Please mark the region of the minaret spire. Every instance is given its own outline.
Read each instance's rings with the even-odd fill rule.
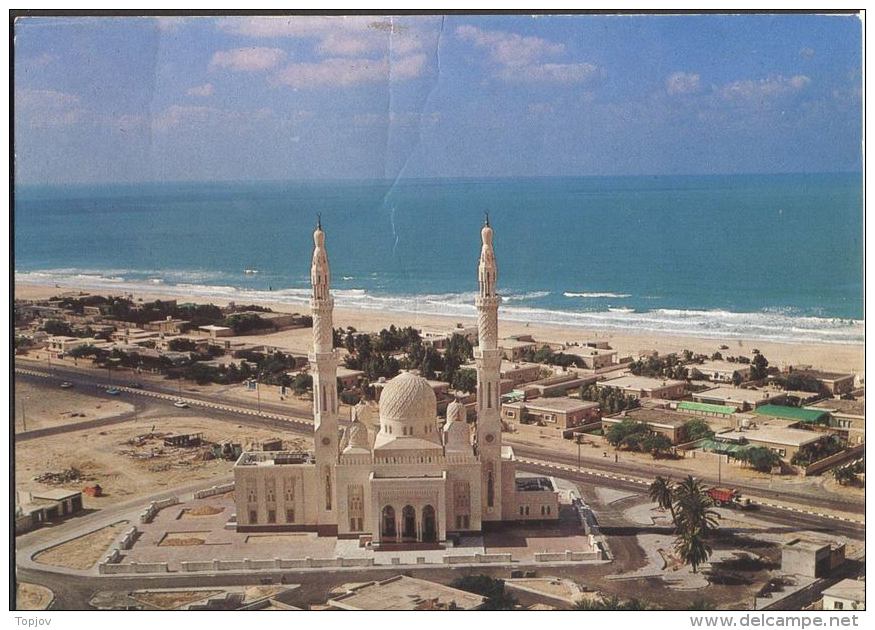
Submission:
[[[500,394],[500,368],[502,351],[498,344],[498,307],[500,298],[497,294],[497,268],[493,244],[493,230],[488,222],[488,213],[480,233],[482,243],[478,269],[479,292],[475,301],[478,314],[478,345],[474,351],[477,373],[477,423],[476,442],[482,465],[483,499],[483,520],[498,520],[502,519],[501,478],[501,445]]]
[[[321,224],[321,217],[317,218],[317,226],[313,234],[314,246],[311,269],[312,290],[310,303],[313,321],[313,350],[308,356],[313,380],[314,443],[317,467],[317,476],[319,492],[319,522],[326,524],[335,523],[335,499],[334,466],[338,457],[338,400],[336,378],[337,359],[333,345],[333,311],[334,301],[330,293],[330,271],[325,243],[325,236]]]

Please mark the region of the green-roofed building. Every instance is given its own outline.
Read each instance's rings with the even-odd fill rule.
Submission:
[[[681,401],[677,407],[678,411],[698,415],[726,419],[730,418],[736,411],[736,408],[731,406],[687,401]]]
[[[757,415],[773,417],[800,422],[808,424],[826,424],[828,421],[828,412],[821,410],[791,407],[780,405],[763,405],[752,411]]]

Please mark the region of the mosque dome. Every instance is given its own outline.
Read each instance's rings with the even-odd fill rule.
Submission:
[[[346,432],[347,439],[344,452],[356,449],[370,450],[370,446],[369,433],[366,425],[362,420],[362,416],[364,411],[364,407],[360,402],[352,409],[352,420]]]
[[[453,422],[466,422],[467,411],[464,405],[457,400],[453,400],[448,406],[446,411],[447,421],[447,428]]]
[[[464,451],[470,449],[470,433],[467,421],[467,412],[465,406],[456,400],[450,403],[447,408],[447,421],[444,427],[444,443],[448,451]]]
[[[381,421],[408,424],[413,422],[432,421],[436,418],[436,397],[432,388],[426,379],[411,373],[402,373],[389,381],[384,388],[380,396],[379,408]]]

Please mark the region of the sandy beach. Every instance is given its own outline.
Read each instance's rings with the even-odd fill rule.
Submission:
[[[530,334],[538,341],[564,343],[591,340],[607,341],[624,356],[630,355],[636,356],[643,351],[655,350],[661,353],[676,352],[688,349],[694,352],[711,354],[724,344],[730,349],[721,351],[726,355],[750,355],[754,348],[759,349],[772,365],[780,367],[804,364],[827,370],[852,372],[863,377],[865,368],[865,353],[863,344],[821,344],[810,342],[791,343],[731,338],[703,338],[694,336],[586,329],[578,326],[562,326],[502,320],[499,310],[500,326],[499,332],[502,337],[520,334]],[[477,324],[474,318],[394,311],[335,308],[335,327],[353,327],[360,331],[377,331],[392,324],[439,330],[452,328],[458,324],[469,325]],[[255,343],[266,343],[295,352],[307,353],[311,342],[310,329],[293,329],[265,335],[247,335],[246,340]],[[53,287],[29,284],[14,284],[15,299],[44,299],[66,292],[77,290],[104,295],[109,293],[105,290],[69,286]],[[140,292],[133,297],[146,300],[167,299],[226,305],[227,299],[198,296],[186,298],[159,292]],[[253,302],[280,312],[286,312],[299,308],[292,305],[253,300]],[[308,312],[308,306],[301,304],[298,312]]]

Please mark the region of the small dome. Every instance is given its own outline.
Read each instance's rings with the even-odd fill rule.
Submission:
[[[434,420],[436,416],[436,397],[432,388],[426,379],[411,373],[402,373],[389,381],[383,389],[380,397],[379,408],[381,421],[396,422],[407,424],[413,421]]]
[[[466,422],[467,416],[466,407],[457,400],[454,400],[448,405],[446,413],[447,418],[447,422],[444,429],[447,430],[452,422]]]
[[[347,431],[348,438],[348,442],[344,452],[356,449],[370,450],[370,446],[369,433],[367,428],[362,422],[354,421],[349,427]]]

